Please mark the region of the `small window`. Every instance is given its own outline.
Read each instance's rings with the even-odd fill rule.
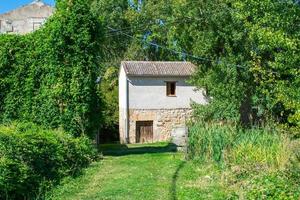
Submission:
[[[42,24],[41,22],[33,22],[33,31],[34,31],[40,28]]]
[[[14,32],[14,28],[12,22],[10,21],[6,21],[6,33],[10,33]]]
[[[176,82],[166,82],[167,94],[167,96],[176,96]]]

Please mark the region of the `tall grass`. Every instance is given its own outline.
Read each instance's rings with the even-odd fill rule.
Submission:
[[[189,137],[189,154],[190,158],[191,158],[203,161],[213,160],[219,162],[223,161],[224,157],[225,150],[230,149],[233,144],[237,134],[236,127],[232,126],[221,126],[216,124],[198,123],[190,128]]]
[[[288,162],[290,151],[288,148],[290,142],[287,137],[279,133],[274,129],[266,128],[262,129],[262,128],[243,129],[238,126],[232,125],[224,125],[203,123],[194,124],[190,129],[189,144],[189,156],[191,158],[203,161],[209,161],[224,162],[229,165],[264,165],[268,167],[281,168]]]
[[[256,128],[251,130],[239,131],[239,133],[235,139],[234,144],[231,150],[228,154],[229,162],[238,165],[264,165],[269,168],[274,169],[284,169],[285,165],[289,162],[289,158],[292,152],[288,148],[290,142],[289,138],[279,133],[274,130],[268,129],[260,129]]]
[[[202,161],[215,162],[218,166],[222,166],[223,171],[220,180],[232,193],[231,195],[239,199],[300,199],[299,175],[300,169],[300,157],[298,153],[300,149],[300,142],[292,140],[287,136],[276,129],[267,127],[261,128],[243,129],[237,126],[229,125],[209,124],[200,122],[190,127],[189,144],[189,152],[190,158]]]

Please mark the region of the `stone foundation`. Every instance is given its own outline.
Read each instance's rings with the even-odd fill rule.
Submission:
[[[121,144],[125,144],[128,142],[125,140],[126,136],[126,117],[125,113],[126,114],[125,110],[120,108],[119,113],[119,132],[120,142]]]
[[[188,122],[192,115],[192,109],[160,109],[156,110],[136,109],[129,109],[129,143],[136,143],[136,121],[153,121],[153,142],[166,141],[170,140],[171,136],[172,129],[179,127],[185,127],[187,122]],[[120,132],[120,136],[124,138],[124,134]],[[120,127],[120,130],[124,130],[124,128]]]

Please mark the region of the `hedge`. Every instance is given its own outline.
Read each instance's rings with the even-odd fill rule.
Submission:
[[[22,121],[30,121],[51,128],[56,128],[60,127],[76,136],[85,135],[89,135],[92,139],[101,125],[100,116],[100,94],[97,94],[97,87],[96,82],[98,74],[98,67],[101,57],[100,52],[101,36],[100,32],[102,29],[98,19],[90,11],[90,6],[88,2],[84,0],[64,1],[57,1],[56,10],[54,14],[41,29],[32,33],[25,35],[10,35],[4,34],[0,35],[0,122],[8,122],[17,120]]]
[[[85,137],[81,137],[75,138],[71,135],[62,131],[54,130],[48,130],[31,123],[15,123],[10,125],[0,126],[0,199],[32,199],[43,194],[43,192],[54,184],[59,182],[65,176],[78,174],[82,168],[87,167],[96,157],[96,151],[89,139]]]

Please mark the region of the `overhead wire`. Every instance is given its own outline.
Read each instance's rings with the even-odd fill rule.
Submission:
[[[144,38],[136,37],[133,36],[128,34],[121,31],[120,30],[120,34],[121,34],[128,37],[138,41],[142,40],[149,45],[169,51],[175,54],[188,57],[193,58],[200,61],[213,62],[217,62],[215,63],[219,64],[222,62],[218,59],[219,60],[215,60],[207,58],[194,55],[189,53],[177,51],[169,48],[165,46],[161,45],[158,44],[153,42],[145,41]],[[109,29],[113,31],[115,30],[119,30],[108,26]],[[243,67],[240,65],[234,65],[239,68],[244,68],[245,70],[245,67]]]
[[[173,53],[174,54],[180,55],[184,57],[187,57],[195,59],[199,61],[203,61],[215,63],[215,64],[219,65],[221,64],[234,66],[238,68],[245,69],[249,69],[239,64],[229,64],[225,62],[220,60],[220,58],[216,60],[191,54],[186,52],[178,51],[175,50],[165,46],[152,42],[146,41],[145,38],[143,38],[136,36],[131,35],[128,33],[132,31],[122,31],[122,29],[118,29],[107,26],[108,29],[111,30],[111,33],[116,33],[118,34],[107,35],[107,37],[112,37],[120,35],[123,35],[129,38],[139,41],[141,41],[151,46],[162,49],[166,50]],[[187,19],[192,20],[192,18],[184,18],[186,19],[177,20],[172,22],[172,23],[176,23]],[[135,30],[145,30],[141,28],[147,27],[149,26],[149,22],[146,26],[142,26]],[[268,70],[269,73],[278,74],[280,73],[270,70]],[[163,22],[166,23],[166,22],[167,21]]]
[[[175,24],[181,22],[188,22],[193,20],[193,19],[185,17],[186,18],[177,19],[173,21],[169,20],[160,19],[156,19],[156,22],[152,22],[144,24],[143,24],[137,28],[135,28],[135,31],[140,30],[146,30],[144,29],[149,28],[150,25],[154,25],[156,24],[162,26],[166,23],[170,24],[168,25]],[[127,27],[120,29],[111,30],[104,36],[106,37],[110,37],[119,35],[123,34],[121,32],[129,33],[133,31],[131,29],[134,27]],[[158,24],[158,23],[162,23],[163,24]]]

